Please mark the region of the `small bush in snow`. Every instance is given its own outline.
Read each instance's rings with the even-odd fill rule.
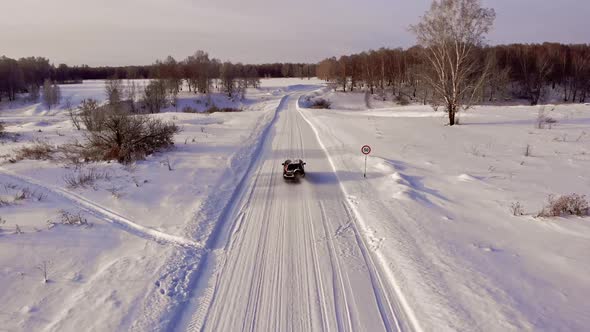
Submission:
[[[98,131],[102,130],[104,124],[105,118],[105,114],[100,107],[97,101],[93,99],[86,99],[81,102],[80,108],[80,112],[76,115],[78,122],[81,122],[88,131]]]
[[[14,199],[15,202],[25,200],[30,198],[34,195],[33,194],[31,190],[27,188],[24,188],[15,194]]]
[[[401,105],[404,106],[406,106],[410,104],[410,101],[407,96],[403,95],[399,95],[395,97],[396,102]]]
[[[73,172],[64,176],[64,180],[68,187],[73,188],[86,187],[94,185],[96,181],[101,180],[110,180],[110,175],[106,172],[99,172],[94,169],[88,170],[82,170]]]
[[[198,113],[198,110],[193,108],[189,106],[185,106],[182,110],[183,113]]]
[[[82,213],[80,212],[73,213],[65,210],[59,210],[59,217],[55,220],[51,220],[47,222],[50,228],[56,225],[76,226],[80,226],[91,227],[91,224],[87,220],[87,219],[83,217]]]
[[[228,107],[224,108],[219,108],[215,106],[211,106],[207,111],[207,113],[226,112],[224,113],[242,112],[242,109],[232,108]]]
[[[329,100],[322,98],[318,98],[311,101],[311,103],[310,108],[315,109],[330,109],[331,105],[331,103]]]
[[[21,148],[16,151],[16,160],[23,160],[27,159],[32,160],[49,160],[53,159],[53,154],[55,150],[51,145],[45,142],[39,141],[35,141],[33,145],[27,146]]]
[[[537,116],[536,127],[538,129],[544,129],[547,125],[549,129],[552,129],[553,124],[557,123],[558,121],[547,115],[544,107],[543,107],[541,108],[540,108]],[[554,109],[550,110],[553,111]]]
[[[570,195],[566,195],[556,198],[553,195],[549,196],[547,206],[537,215],[540,217],[555,217],[572,215],[579,216],[586,216],[590,215],[590,204],[584,195],[572,194]]]
[[[521,204],[520,202],[513,202],[511,205],[511,206],[510,210],[513,216],[521,216],[525,214],[524,212],[524,208]]]

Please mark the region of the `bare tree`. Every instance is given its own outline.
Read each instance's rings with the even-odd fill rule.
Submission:
[[[52,84],[51,80],[47,80],[44,82],[43,89],[43,101],[46,106],[50,109],[55,106],[59,104],[61,99],[61,94],[59,86],[56,84]]]
[[[137,86],[134,80],[129,80],[128,79],[127,84],[125,91],[125,96],[126,98],[129,102],[131,109],[132,113],[137,113],[136,100],[137,102]]]
[[[167,90],[165,81],[161,80],[153,80],[145,87],[144,92],[143,100],[144,104],[147,108],[150,113],[159,113],[162,108],[165,107],[166,103]]]
[[[228,62],[224,62],[221,68],[220,75],[223,91],[227,94],[228,98],[233,98],[236,88],[236,70],[234,65]]]
[[[116,160],[122,163],[126,163],[138,160],[156,151],[174,145],[174,135],[181,130],[172,122],[166,122],[148,115],[131,115],[125,112],[106,108],[100,111],[105,114],[100,131],[90,131],[85,134],[88,141],[87,148],[93,151],[92,155],[99,160]]]
[[[77,130],[81,130],[81,121],[80,117],[77,113],[77,112],[72,105],[71,97],[67,97],[65,103],[65,107],[71,120],[73,125]]]
[[[480,88],[483,83],[487,72],[480,60],[476,57],[475,50],[485,42],[484,36],[490,31],[495,19],[495,13],[493,9],[482,8],[480,0],[441,0],[432,2],[430,10],[426,12],[418,24],[411,26],[411,30],[416,34],[419,44],[424,47],[423,55],[428,65],[432,68],[431,75],[424,75],[437,97],[444,101],[449,117],[449,125],[455,125],[455,115],[462,107],[467,108],[471,106],[475,98],[475,94]]]
[[[119,106],[123,98],[124,93],[122,83],[119,79],[110,79],[105,82],[105,91],[109,105],[114,106]]]

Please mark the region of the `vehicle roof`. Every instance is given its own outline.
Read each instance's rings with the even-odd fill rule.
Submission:
[[[297,160],[287,160],[286,159],[285,164],[300,164],[304,162],[300,159],[295,159]]]

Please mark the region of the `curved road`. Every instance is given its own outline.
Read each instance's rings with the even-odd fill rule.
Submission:
[[[282,103],[262,149],[262,153],[249,177],[238,204],[228,220],[228,235],[219,240],[225,242],[218,245],[214,266],[208,277],[209,295],[201,297],[193,311],[189,322],[182,329],[209,331],[405,331],[412,329],[379,266],[375,263],[350,209],[327,157],[311,128],[296,108],[299,94],[293,94]],[[305,179],[298,183],[287,183],[282,178],[282,161],[299,158],[307,162]]]

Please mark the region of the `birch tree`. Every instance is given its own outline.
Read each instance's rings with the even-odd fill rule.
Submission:
[[[466,109],[472,105],[476,97],[476,92],[482,87],[487,71],[484,65],[475,54],[477,49],[485,44],[485,36],[492,28],[495,17],[495,10],[486,8],[482,8],[480,0],[441,0],[432,2],[431,8],[427,11],[418,24],[411,26],[411,30],[416,34],[419,45],[423,46],[423,54],[426,64],[432,68],[424,78],[431,87],[435,95],[445,106],[449,117],[449,125],[454,126],[456,114],[461,108]]]

